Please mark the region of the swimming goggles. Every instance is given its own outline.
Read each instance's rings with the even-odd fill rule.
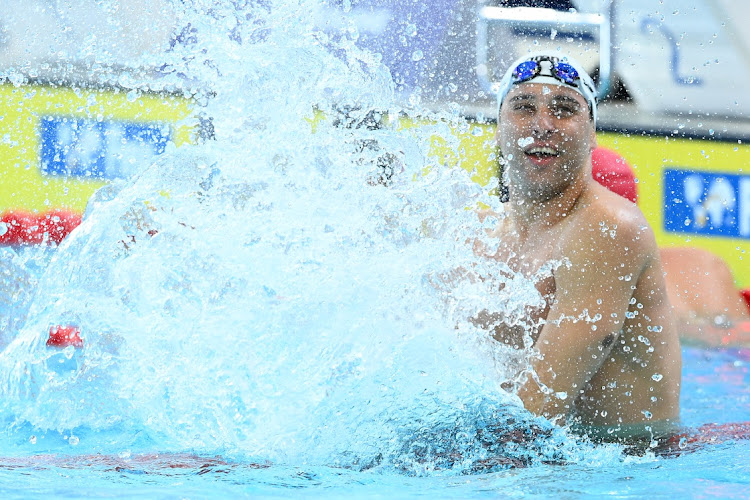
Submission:
[[[540,56],[529,60],[524,61],[517,65],[512,74],[514,83],[520,83],[525,82],[539,76],[542,70],[541,61],[548,61],[551,65],[550,76],[570,86],[579,87],[580,76],[578,72],[573,66],[554,57],[544,56]]]

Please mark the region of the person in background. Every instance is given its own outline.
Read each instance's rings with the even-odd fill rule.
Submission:
[[[683,343],[713,347],[739,345],[750,345],[750,309],[738,292],[730,268],[721,257],[707,250],[695,247],[661,247],[660,252],[670,301],[673,306],[679,334]],[[594,179],[607,188],[634,203],[638,200],[637,183],[633,170],[622,156],[606,148],[598,147],[592,153],[592,174]]]

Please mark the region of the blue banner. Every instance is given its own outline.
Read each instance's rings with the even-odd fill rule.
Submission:
[[[52,175],[106,179],[126,178],[151,163],[156,155],[163,153],[170,138],[169,125],[128,122],[86,120],[69,117],[45,117],[40,120],[41,152],[41,169],[44,174]]]
[[[750,239],[750,175],[706,172],[683,169],[664,169],[664,229],[668,232]]]

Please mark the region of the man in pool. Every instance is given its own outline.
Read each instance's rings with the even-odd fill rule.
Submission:
[[[479,248],[480,255],[507,263],[513,271],[538,279],[540,267],[551,261],[560,263],[550,274],[534,283],[544,299],[542,307],[528,307],[528,325],[522,329],[504,324],[501,314],[488,314],[482,321],[498,341],[521,348],[525,338],[530,338],[536,353],[531,368],[517,383],[517,392],[528,411],[568,425],[596,439],[622,439],[671,433],[678,425],[681,364],[680,345],[667,296],[661,262],[653,231],[636,205],[605,189],[592,178],[591,154],[596,145],[596,96],[592,79],[576,61],[561,54],[536,54],[514,61],[500,84],[498,96],[498,125],[496,134],[508,197],[491,236],[502,240],[496,253]]]

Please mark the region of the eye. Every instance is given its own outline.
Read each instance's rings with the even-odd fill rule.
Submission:
[[[570,117],[574,115],[580,111],[580,107],[574,104],[560,103],[554,103],[551,108],[551,110],[556,118],[563,118]]]
[[[528,112],[532,112],[535,110],[535,106],[531,102],[525,101],[522,101],[515,103],[512,108],[515,111]]]

